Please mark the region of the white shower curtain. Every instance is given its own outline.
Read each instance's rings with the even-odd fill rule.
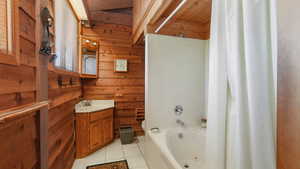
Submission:
[[[208,110],[207,159],[207,169],[276,169],[274,129],[275,125],[274,121],[275,117],[276,69],[275,64],[277,55],[276,40],[276,1],[272,0],[213,0],[210,48]]]

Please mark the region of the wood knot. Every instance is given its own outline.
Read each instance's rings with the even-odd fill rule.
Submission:
[[[22,101],[22,97],[21,93],[16,93],[15,99],[17,104],[18,104]]]
[[[71,86],[74,84],[73,80],[74,79],[70,78],[69,83]]]
[[[21,124],[19,128],[21,131],[24,130],[25,126],[24,124]]]
[[[62,86],[62,77],[60,76],[58,76],[57,80],[57,84],[60,86]]]

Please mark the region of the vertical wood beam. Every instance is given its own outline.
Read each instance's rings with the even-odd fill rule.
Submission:
[[[48,101],[48,57],[44,56],[39,53],[41,43],[42,29],[42,25],[40,17],[40,13],[42,8],[46,6],[43,5],[47,4],[47,0],[36,0],[36,59],[37,63],[36,74],[36,87],[37,91],[36,96],[36,102]],[[39,115],[39,123],[40,155],[40,169],[48,169],[48,141],[47,143],[48,132],[47,128],[48,124],[48,107],[45,107],[40,110]]]

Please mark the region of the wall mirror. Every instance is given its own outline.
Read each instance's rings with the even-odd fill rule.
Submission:
[[[90,75],[97,75],[97,66],[98,54],[98,50],[99,46],[98,41],[90,39],[84,38],[82,38],[81,41],[81,68],[82,76],[85,76],[94,77]]]

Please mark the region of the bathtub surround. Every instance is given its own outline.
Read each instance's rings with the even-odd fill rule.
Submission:
[[[174,158],[174,156],[170,166],[170,160],[166,159],[163,160],[160,158],[173,156],[169,152],[169,156],[164,156],[167,154],[160,152],[164,150],[157,146],[159,144],[150,137],[148,132],[154,128],[159,128],[159,132],[155,132],[159,135],[169,129],[179,128],[188,132],[192,125],[200,128],[201,119],[205,114],[205,74],[205,59],[206,49],[208,41],[159,35],[147,34],[146,37],[146,69],[145,98],[146,132],[145,155],[149,168],[154,169],[163,169],[171,166],[177,168],[179,166],[184,167],[182,163],[178,164]],[[188,146],[184,143],[179,145],[178,144],[179,149]],[[196,141],[193,145],[197,145]],[[183,131],[183,136],[186,134]],[[182,114],[181,111],[181,105],[182,107]],[[171,165],[175,163],[175,166]]]
[[[146,130],[149,130],[154,127],[162,129],[177,127],[176,120],[180,119],[184,122],[186,126],[200,125],[201,118],[205,113],[205,68],[204,66],[206,49],[208,41],[159,35],[149,34],[146,37],[146,91],[145,99],[146,111]],[[175,115],[175,109],[178,105],[182,106],[184,112],[180,115]]]
[[[207,169],[276,169],[274,132],[276,79],[275,77],[277,51],[276,42],[276,22],[275,1],[267,0],[260,0],[254,1],[250,0],[242,1],[238,0],[226,1],[213,1],[213,7],[212,26],[210,46],[208,117],[207,145],[208,163]]]

